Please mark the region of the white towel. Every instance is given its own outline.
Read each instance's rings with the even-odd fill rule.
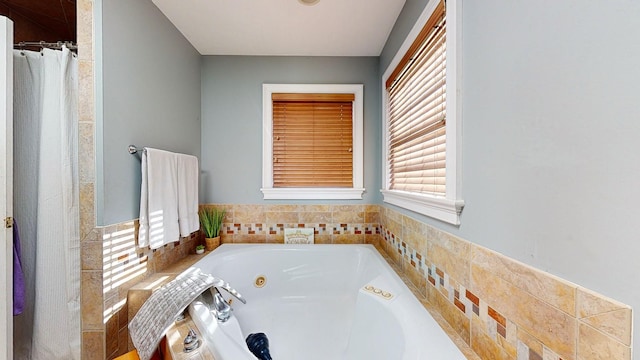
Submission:
[[[177,157],[175,153],[146,147],[142,157],[142,163],[141,167],[142,175],[140,209],[140,225],[138,247],[150,246],[151,249],[156,249],[168,243],[179,241],[178,208],[177,163]]]
[[[178,194],[178,212],[180,235],[184,237],[199,229],[199,225],[198,206],[199,202],[198,195],[198,183],[199,173],[198,158],[191,155],[177,154]]]

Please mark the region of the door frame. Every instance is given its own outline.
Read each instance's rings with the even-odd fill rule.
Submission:
[[[0,301],[0,349],[6,349],[0,351],[0,360],[13,360],[13,354],[13,233],[12,229],[13,205],[13,22],[4,16],[0,16],[0,118],[0,167],[0,257],[5,268],[4,274],[0,275]],[[11,222],[6,226],[6,218]]]

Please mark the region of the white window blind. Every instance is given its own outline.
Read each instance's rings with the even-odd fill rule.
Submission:
[[[432,15],[419,35],[385,83],[389,101],[388,150],[389,182],[390,190],[398,190],[436,195],[444,197],[446,193],[446,125],[446,23],[444,2],[441,2]]]

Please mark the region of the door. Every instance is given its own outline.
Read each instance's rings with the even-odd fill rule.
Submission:
[[[12,221],[13,199],[13,53],[13,22],[5,17],[0,16],[0,221],[0,264],[4,268],[0,277],[0,360],[13,360],[13,244]]]

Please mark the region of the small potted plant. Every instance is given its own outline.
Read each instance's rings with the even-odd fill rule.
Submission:
[[[220,232],[226,211],[223,209],[211,208],[203,207],[199,212],[199,217],[202,230],[205,236],[205,245],[207,251],[215,249],[220,243]]]
[[[205,246],[203,245],[197,245],[195,249],[196,250],[196,254],[203,254],[205,249]]]

